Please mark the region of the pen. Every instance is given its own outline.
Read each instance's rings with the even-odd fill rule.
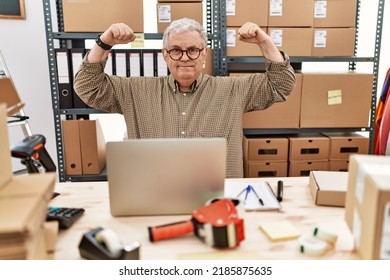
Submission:
[[[277,199],[280,203],[283,199],[283,181],[279,180],[277,184]]]
[[[256,196],[258,199],[261,205],[264,206],[264,202],[263,201],[259,196],[255,190],[255,189],[250,185],[247,186],[250,187],[250,188]]]

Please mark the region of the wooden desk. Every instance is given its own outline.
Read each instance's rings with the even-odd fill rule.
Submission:
[[[57,183],[56,190],[62,194],[51,201],[50,206],[69,207],[82,207],[86,210],[84,214],[70,229],[59,232],[55,259],[80,259],[78,245],[84,233],[96,227],[110,228],[116,232],[123,243],[130,243],[138,240],[141,244],[140,259],[172,259],[187,258],[194,259],[198,258],[241,259],[249,258],[274,259],[314,259],[298,252],[298,240],[271,242],[265,234],[259,230],[259,225],[264,222],[279,221],[286,220],[291,222],[304,234],[310,234],[316,225],[325,230],[338,234],[338,239],[335,247],[320,258],[329,259],[358,259],[359,257],[353,249],[353,238],[344,220],[344,208],[315,206],[308,187],[308,177],[290,177],[288,178],[266,178],[275,189],[278,180],[283,179],[285,187],[281,211],[265,212],[245,212],[244,216],[245,232],[246,238],[238,248],[230,250],[219,250],[209,247],[191,234],[184,236],[152,243],[149,241],[147,227],[188,220],[190,216],[121,217],[121,218],[112,217],[109,211],[108,189],[107,182]],[[255,182],[260,179],[228,179],[232,180],[242,180],[244,185],[250,182]]]

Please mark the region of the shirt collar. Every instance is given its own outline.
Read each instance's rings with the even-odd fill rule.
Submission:
[[[202,72],[198,77],[192,84],[190,87],[185,93],[194,93],[200,85],[203,79],[204,74],[203,76]],[[171,87],[174,91],[176,93],[180,93],[178,83],[173,77],[172,75],[169,75],[169,79],[168,82]]]

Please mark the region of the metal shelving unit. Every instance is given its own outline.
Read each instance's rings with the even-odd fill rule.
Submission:
[[[344,132],[369,132],[370,144],[369,150],[371,154],[373,150],[374,126],[377,100],[376,96],[377,92],[380,51],[382,33],[383,19],[385,0],[379,0],[378,7],[375,42],[375,49],[372,57],[358,57],[357,53],[360,15],[361,1],[357,0],[356,21],[356,31],[354,56],[348,57],[290,57],[291,64],[297,70],[302,68],[302,63],[313,62],[348,62],[349,70],[356,70],[356,63],[367,62],[373,63],[373,70],[374,78],[372,92],[370,119],[368,127],[356,128],[308,128],[286,129],[244,129],[244,135],[251,135],[290,134],[311,133]],[[219,49],[220,65],[219,75],[228,75],[229,70],[241,70],[241,71],[257,69],[264,65],[264,57],[228,57],[226,54],[226,0],[221,0],[219,5],[220,11],[220,21],[219,25],[221,29],[220,43],[222,47]]]

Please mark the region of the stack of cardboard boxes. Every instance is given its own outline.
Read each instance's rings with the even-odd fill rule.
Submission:
[[[252,47],[237,40],[237,29],[245,22],[253,22],[257,24],[266,31],[277,46],[291,56],[354,56],[356,25],[356,14],[357,0],[330,0],[326,1],[304,0],[243,0],[239,1],[231,0],[226,2],[227,44],[227,56],[259,56],[259,51],[256,45]]]
[[[349,161],[349,157],[354,154],[368,154],[369,138],[356,133],[352,133],[333,132],[335,133],[317,134],[303,134],[279,136],[244,137],[243,144],[245,177],[281,177],[288,176],[292,177],[301,176],[309,176],[310,172],[315,170],[328,171],[348,171]]]
[[[48,203],[52,196],[54,188],[56,175],[54,172],[43,174],[36,174],[13,176],[12,171],[11,156],[9,148],[8,133],[8,128],[6,122],[6,107],[4,103],[0,103],[0,159],[1,163],[0,174],[0,259],[46,259],[50,258],[50,251],[54,250],[58,227],[58,223],[50,224],[45,223]]]

